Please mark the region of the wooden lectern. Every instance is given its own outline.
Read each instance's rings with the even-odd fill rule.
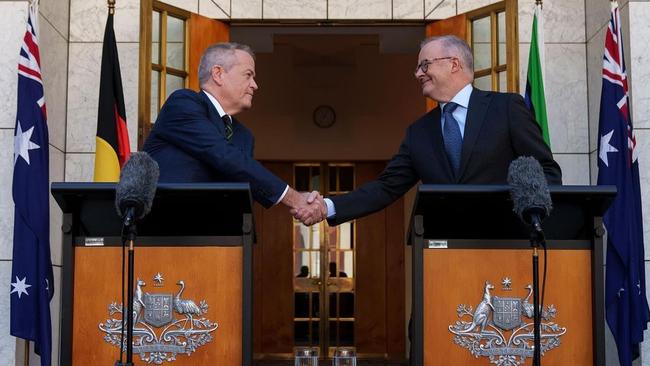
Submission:
[[[255,239],[251,197],[248,184],[231,183],[207,184],[159,184],[151,212],[137,224],[138,235],[135,248],[134,345],[134,365],[156,364],[191,365],[251,365],[252,345],[252,245]],[[115,209],[115,183],[52,183],[52,194],[64,212],[63,241],[62,318],[60,364],[65,365],[112,365],[119,357],[123,298],[121,285],[122,261],[121,235],[122,223]]]
[[[413,245],[413,328],[411,365],[491,365],[490,361],[503,365],[532,365],[533,341],[532,256],[528,229],[514,213],[508,186],[438,185],[420,185],[411,219],[408,242]],[[544,260],[548,266],[542,314],[542,365],[604,365],[604,317],[603,246],[601,217],[615,196],[615,187],[577,186],[552,186],[553,212],[543,223],[548,250],[547,259],[540,249],[540,299],[542,295]]]

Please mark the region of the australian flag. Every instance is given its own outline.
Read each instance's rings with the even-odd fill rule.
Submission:
[[[49,183],[48,130],[46,122],[46,110],[40,64],[40,58],[37,37],[37,14],[36,1],[29,8],[26,30],[19,57],[18,74],[17,112],[15,129],[14,154],[13,197],[15,206],[13,256],[10,295],[11,314],[10,331],[12,335],[35,342],[35,352],[41,356],[41,366],[51,365],[52,338],[50,309],[49,304],[54,292],[53,274],[50,254],[49,231],[49,198],[48,187]]]
[[[612,2],[611,18],[606,32],[599,128],[598,184],[616,186],[618,192],[616,198],[603,218],[607,232],[606,301],[606,319],[617,344],[619,360],[622,366],[629,366],[639,354],[639,345],[643,340],[643,332],[647,327],[650,316],[646,295],[642,219],[642,208],[639,179],[639,166],[637,157],[636,142],[629,110],[628,89],[623,50],[623,43],[620,26],[620,16],[617,2]]]

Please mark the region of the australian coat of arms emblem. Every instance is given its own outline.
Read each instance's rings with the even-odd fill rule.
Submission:
[[[146,284],[143,280],[138,279],[134,290],[133,311],[133,351],[145,363],[158,365],[176,360],[177,354],[185,354],[189,356],[199,348],[213,339],[211,333],[218,329],[218,324],[207,319],[205,315],[208,311],[208,305],[204,299],[197,304],[194,300],[182,298],[185,287],[184,281],[178,281],[179,290],[175,295],[168,293],[146,293],[142,291]],[[116,347],[120,346],[122,333],[127,331],[123,327],[123,314],[125,310],[121,304],[114,302],[108,305],[109,319],[99,324],[99,328],[104,334],[104,340]],[[162,276],[159,272],[154,279],[154,287],[162,287]]]
[[[532,285],[525,286],[529,293],[525,298],[493,296],[491,292],[495,287],[486,280],[482,299],[474,310],[471,305],[460,304],[457,308],[457,314],[460,319],[448,328],[454,335],[453,339],[456,344],[469,350],[474,357],[487,357],[491,363],[500,366],[518,366],[523,364],[526,358],[532,358],[534,350],[534,327],[533,323],[534,307],[530,300],[532,293]],[[560,345],[560,336],[566,333],[566,329],[553,322],[558,311],[552,303],[541,310],[541,355],[550,350]],[[511,280],[506,277],[502,282],[505,290],[510,290]]]

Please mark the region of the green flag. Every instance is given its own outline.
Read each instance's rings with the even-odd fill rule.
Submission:
[[[541,4],[537,4],[535,10],[532,27],[531,44],[530,48],[525,97],[525,101],[528,107],[533,113],[537,122],[541,127],[544,140],[550,148],[550,138],[548,130],[548,124],[544,89],[543,58],[543,49],[544,47],[541,11]]]

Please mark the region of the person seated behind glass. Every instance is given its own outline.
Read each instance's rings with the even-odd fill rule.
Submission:
[[[329,265],[329,276],[332,277],[337,277],[336,275],[337,271],[337,266],[336,262],[330,262]],[[337,276],[342,278],[344,277],[348,277],[346,273],[342,271],[339,271]]]
[[[300,267],[300,272],[296,277],[300,278],[305,277],[309,277],[309,267],[305,265],[304,265]]]

